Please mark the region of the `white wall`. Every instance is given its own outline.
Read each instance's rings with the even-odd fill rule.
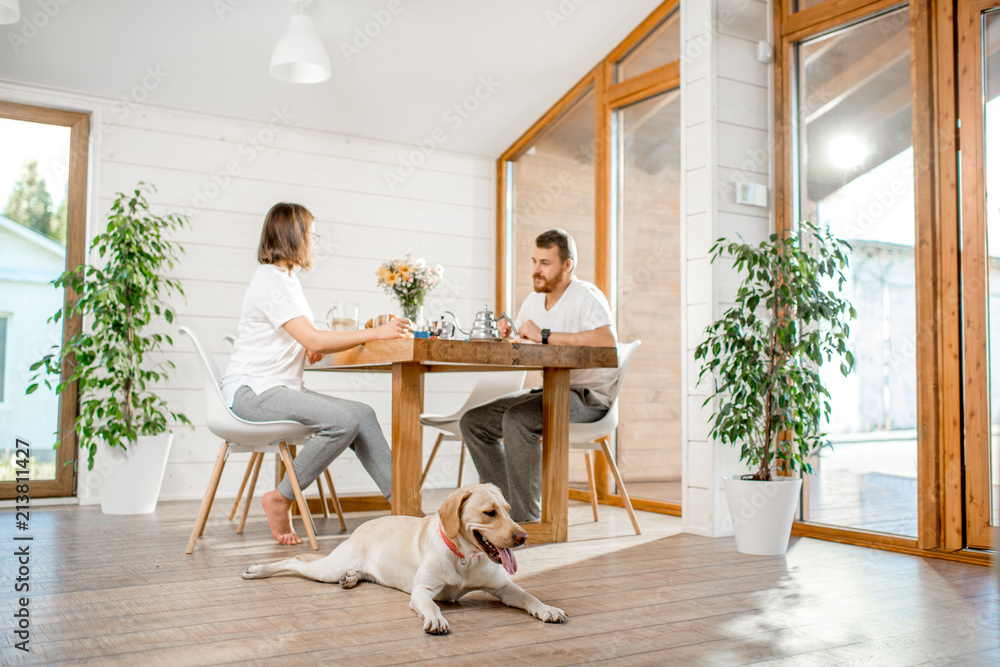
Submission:
[[[0,84],[0,100],[93,112],[88,240],[103,227],[102,219],[117,191],[131,191],[140,179],[156,185],[158,191],[150,200],[156,213],[187,211],[192,225],[176,236],[187,252],[173,274],[181,280],[189,298],[176,303],[179,321],[172,325],[161,322],[157,327],[175,339],[163,357],[177,365],[163,396],[192,420],[196,429],[178,428],[160,499],[188,499],[202,496],[219,442],[206,430],[198,363],[191,344],[175,330],[184,323],[205,338],[220,367],[226,366],[228,347],[221,337],[235,330],[244,289],[256,265],[256,248],[264,213],[277,201],[301,202],[315,214],[322,247],[311,273],[302,275],[306,296],[320,322],[335,299],[359,302],[363,319],[397,308],[376,286],[375,270],[379,263],[409,253],[445,267],[445,282],[427,299],[427,315],[450,309],[466,319],[493,298],[495,274],[495,181],[493,160],[437,151],[427,157],[414,145],[393,144],[295,129],[294,109],[277,109],[269,124],[154,107],[137,103]],[[389,375],[307,373],[307,386],[374,405],[388,438],[391,418]],[[459,405],[471,378],[442,374],[427,378],[426,410],[443,412]],[[350,451],[332,466],[339,493],[377,490]],[[428,484],[455,485],[457,451],[441,452]],[[244,466],[234,462],[220,486],[219,496],[234,496]],[[80,484],[81,500],[92,501],[91,485],[84,471]],[[401,165],[423,164],[410,175]]]
[[[773,150],[769,86],[773,68],[757,61],[757,42],[769,38],[770,3],[758,0],[715,0],[699,2],[682,2],[682,55],[683,143],[682,208],[686,270],[684,280],[686,354],[684,387],[683,530],[705,536],[723,536],[733,532],[722,486],[722,476],[746,472],[735,449],[713,442],[708,433],[712,406],[701,407],[707,394],[705,385],[696,386],[699,368],[692,355],[709,323],[720,316],[731,302],[737,286],[730,268],[721,264],[709,265],[708,252],[717,237],[742,238],[750,242],[762,241],[773,228],[773,187],[769,187],[769,209],[737,204],[733,184],[739,181],[769,185]]]

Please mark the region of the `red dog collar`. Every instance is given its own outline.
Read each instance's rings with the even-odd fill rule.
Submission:
[[[458,549],[454,542],[447,536],[443,528],[443,525],[439,523],[439,532],[444,542],[453,553],[461,559],[467,559],[468,557],[464,556]]]

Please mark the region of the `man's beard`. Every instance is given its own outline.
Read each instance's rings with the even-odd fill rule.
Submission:
[[[533,276],[533,288],[535,292],[542,293],[551,293],[557,285],[557,282],[547,280],[541,276]],[[538,279],[542,281],[542,285],[540,287],[537,283]]]

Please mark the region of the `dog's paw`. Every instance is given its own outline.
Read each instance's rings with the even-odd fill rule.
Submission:
[[[340,581],[341,588],[348,589],[355,587],[361,580],[357,571],[351,570],[342,575]]]
[[[448,634],[450,631],[450,627],[448,621],[442,617],[438,617],[436,618],[429,618],[424,621],[423,628],[426,633],[436,635]]]
[[[547,623],[561,623],[566,621],[567,617],[566,613],[561,609],[551,606],[545,605],[533,611],[532,614],[535,618]]]
[[[264,567],[260,564],[256,564],[248,567],[246,571],[241,575],[243,579],[250,579],[263,578],[261,572]]]

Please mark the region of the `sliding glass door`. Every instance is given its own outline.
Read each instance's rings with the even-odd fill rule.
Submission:
[[[964,418],[965,526],[968,546],[986,548],[997,545],[996,531],[1000,521],[1000,362],[1000,207],[997,203],[1000,199],[1000,2],[965,2],[960,15],[959,85],[962,159],[961,165],[962,237],[961,263],[964,360]]]
[[[824,366],[820,371],[832,395],[833,415],[828,430],[833,447],[823,450],[813,463],[815,474],[809,478],[802,517],[810,522],[913,537],[917,536],[917,411],[915,227],[910,66],[909,11],[903,7],[803,41],[796,46],[796,200],[799,218],[825,225],[853,246],[847,294],[858,312],[850,343],[856,362],[853,374],[844,379],[835,365]]]

